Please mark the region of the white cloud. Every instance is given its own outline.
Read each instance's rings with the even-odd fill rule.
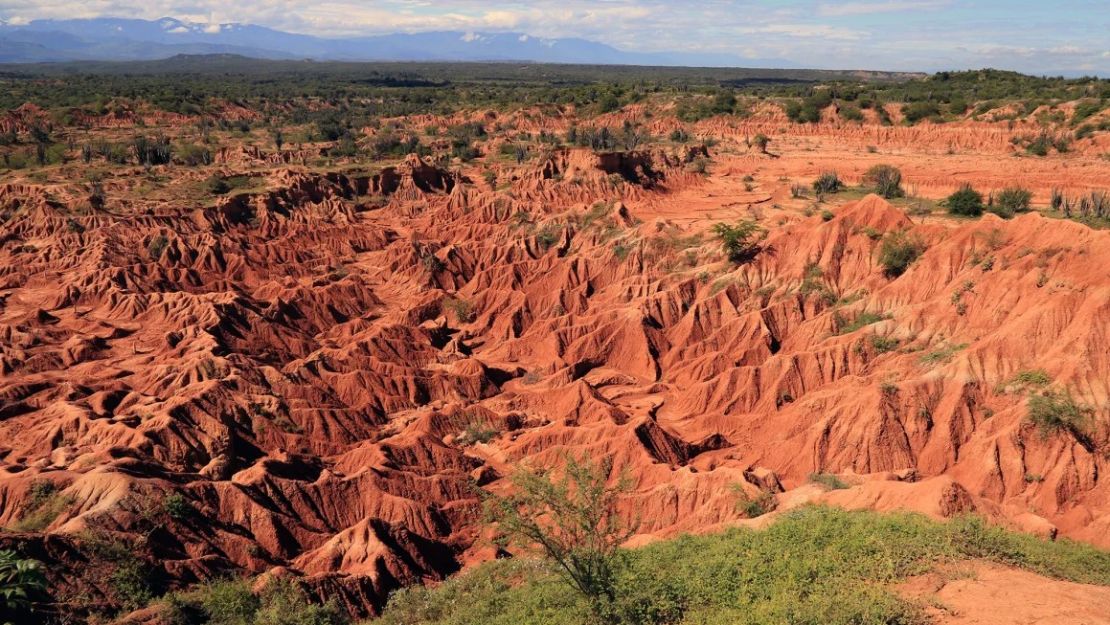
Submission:
[[[778,34],[801,38],[820,38],[836,40],[860,40],[867,36],[867,32],[831,26],[823,24],[774,24],[770,25],[752,28],[742,28],[740,32],[751,34],[759,33],[768,34]]]
[[[909,11],[918,11],[938,8],[951,4],[950,0],[889,0],[877,2],[848,2],[822,3],[818,8],[818,14],[822,16],[842,16],[867,15],[881,13]]]

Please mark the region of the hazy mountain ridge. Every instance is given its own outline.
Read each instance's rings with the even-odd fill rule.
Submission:
[[[663,52],[651,53],[623,51],[602,43],[578,38],[547,39],[520,33],[492,33],[451,31],[392,34],[335,39],[290,33],[251,24],[198,24],[170,18],[154,20],[101,18],[78,20],[37,20],[21,25],[0,22],[0,63],[83,60],[155,60],[181,54],[238,54],[256,58],[367,61],[522,61],[560,63],[688,66],[799,67],[785,59],[762,59],[715,53]]]

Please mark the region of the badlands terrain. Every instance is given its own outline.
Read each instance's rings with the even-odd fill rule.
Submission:
[[[739,526],[764,527],[805,506],[916,512],[938,520],[975,514],[989,524],[1045,539],[1110,548],[1110,274],[1110,207],[1096,204],[1110,186],[1110,113],[1097,81],[1088,134],[1070,123],[1092,100],[1075,97],[1035,105],[977,102],[910,124],[900,102],[886,101],[845,120],[843,101],[822,102],[816,121],[791,121],[787,96],[737,94],[729,110],[690,116],[668,90],[612,105],[526,103],[342,119],[336,130],[318,114],[344,108],[322,97],[299,118],[290,107],[212,99],[203,112],[168,111],[140,98],[118,97],[100,108],[28,102],[0,114],[6,162],[32,161],[0,173],[0,523],[0,544],[46,564],[49,597],[36,601],[36,618],[60,622],[165,622],[156,598],[221,576],[284,577],[359,618],[378,614],[399,587],[437,583],[498,556],[481,513],[478,491],[506,492],[518,466],[555,467],[569,457],[607,458],[633,482],[619,509],[640,522],[630,548]],[[1070,622],[1106,622],[1106,590],[977,560],[974,574],[905,580],[898,593],[949,605],[929,618],[946,622],[991,622],[992,606],[1021,606],[1024,622],[1049,622],[1013,595],[1026,586],[1048,593],[1041,603],[1074,606]],[[952,215],[944,199],[966,183],[990,199],[1017,185],[1032,193],[1032,210],[972,217]],[[747,222],[759,225],[749,253],[729,258],[713,228]],[[879,197],[864,174],[883,163],[900,169],[903,196]],[[902,237],[917,253],[902,269],[883,266],[884,248]],[[837,192],[815,193],[813,181],[833,171],[845,185]],[[1052,136],[1044,155],[1031,143]]]

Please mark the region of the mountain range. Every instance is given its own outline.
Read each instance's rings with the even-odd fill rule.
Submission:
[[[23,63],[90,60],[109,61],[157,60],[181,54],[235,54],[254,58],[365,61],[512,61],[559,63],[674,66],[798,68],[798,64],[782,59],[747,58],[738,55],[714,53],[624,51],[602,43],[578,38],[541,38],[522,33],[488,33],[452,31],[392,34],[347,38],[327,38],[286,32],[251,24],[200,24],[167,17],[156,20],[109,18],[66,20],[37,20],[24,24],[0,23],[0,63]]]

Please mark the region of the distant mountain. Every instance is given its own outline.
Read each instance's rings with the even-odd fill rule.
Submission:
[[[775,68],[796,68],[797,64],[781,59],[756,59],[727,54],[671,52],[647,53],[623,51],[598,42],[575,38],[545,39],[522,33],[433,32],[334,39],[295,34],[249,24],[198,24],[167,17],[154,21],[114,18],[77,20],[37,20],[21,26],[0,22],[0,63],[42,62],[84,60],[157,60],[181,54],[233,54],[266,59],[300,59],[366,61],[520,61],[554,63]]]

